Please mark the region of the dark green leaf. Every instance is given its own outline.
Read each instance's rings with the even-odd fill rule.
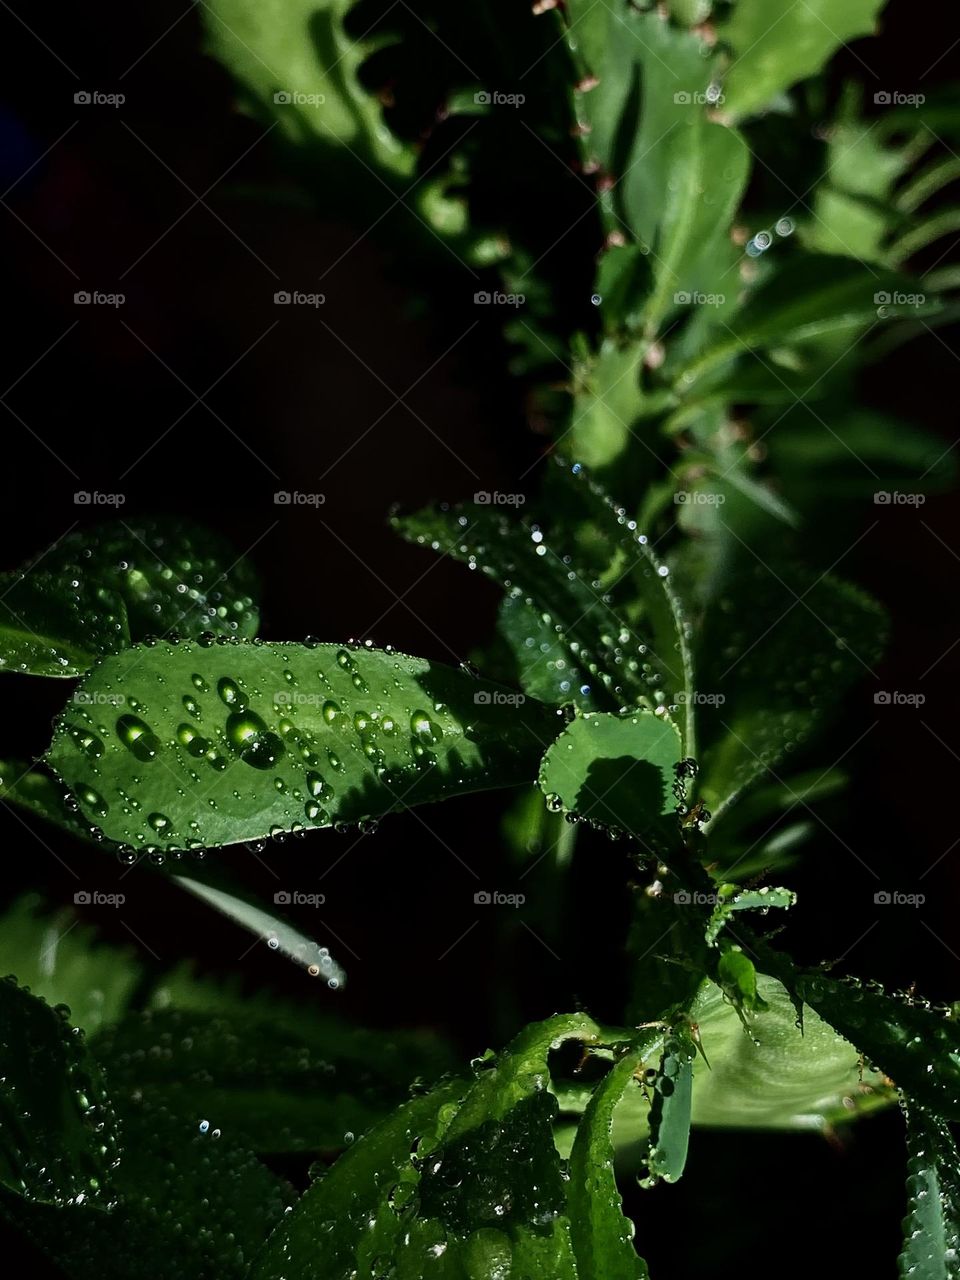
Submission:
[[[109,1205],[114,1194],[110,1174],[119,1153],[116,1119],[97,1066],[91,1059],[64,1006],[53,1008],[8,977],[0,985],[0,1184],[28,1200],[57,1206],[81,1205],[87,1202]]]
[[[83,813],[112,839],[135,847],[186,848],[227,844],[335,821],[352,822],[449,795],[518,783],[533,773],[533,762],[551,736],[551,715],[535,704],[517,707],[517,696],[436,664],[395,653],[324,645],[237,643],[222,645],[162,642],[107,659],[87,677],[80,691],[89,702],[61,719],[47,759],[78,799]],[[97,741],[92,749],[83,750],[71,730],[78,720]],[[104,703],[122,697],[117,710]]]
[[[223,537],[190,522],[169,520],[116,521],[69,534],[34,561],[45,574],[54,575],[63,583],[79,582],[87,591],[106,590],[121,596],[126,606],[130,636],[134,643],[149,635],[163,635],[173,632],[192,639],[204,632],[250,638],[256,634],[259,622],[257,577],[249,564]]]
[[[501,603],[498,625],[515,658],[521,686],[528,695],[548,704],[557,705],[573,704],[584,710],[594,709],[594,699],[586,672],[572,662],[567,648],[552,626],[543,620],[542,615],[521,597],[505,596]]]
[[[908,1174],[907,1182],[908,1210],[904,1223],[904,1244],[899,1260],[901,1280],[955,1280],[960,1274],[960,1158],[948,1127],[939,1116],[917,1104],[907,1103]]]
[[[129,631],[124,603],[116,593],[93,581],[83,582],[76,586],[54,573],[31,571],[0,575],[0,671],[68,678],[82,674],[102,655],[117,651],[129,644]]]

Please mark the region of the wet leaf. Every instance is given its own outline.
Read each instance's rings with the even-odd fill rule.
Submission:
[[[325,645],[160,643],[110,658],[89,674],[80,691],[89,701],[60,719],[47,760],[78,799],[82,813],[111,839],[137,848],[184,849],[215,846],[339,822],[358,822],[427,800],[521,782],[533,774],[534,761],[553,732],[552,714],[532,702],[517,708],[514,695],[449,668],[396,653]],[[100,756],[82,750],[73,731],[79,723],[103,744]],[[123,698],[116,708],[105,701]]]
[[[129,621],[129,636],[135,644],[149,635],[165,635],[171,631],[192,639],[204,632],[250,638],[256,634],[259,623],[258,580],[251,566],[228,541],[212,531],[182,520],[132,520],[118,520],[69,534],[35,559],[35,565],[64,584],[78,582],[81,589],[107,591],[122,598]]]
[[[547,752],[540,766],[539,785],[549,807],[564,810],[614,829],[640,834],[676,832],[675,767],[683,754],[678,731],[669,721],[648,713],[619,717],[603,713],[588,713],[571,722]]]
[[[117,594],[94,582],[84,582],[74,586],[60,576],[49,572],[29,571],[0,575],[0,671],[66,678],[71,678],[83,673],[102,655],[118,651],[129,643],[129,629],[124,604]]]
[[[960,1274],[960,1159],[950,1130],[940,1117],[918,1104],[908,1102],[906,1106],[908,1162],[907,1192],[908,1196],[908,1211],[903,1223],[904,1243],[899,1260],[899,1270],[902,1280],[955,1280]]]

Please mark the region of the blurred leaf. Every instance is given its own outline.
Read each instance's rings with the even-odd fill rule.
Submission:
[[[726,328],[700,356],[689,362],[677,387],[684,395],[712,369],[752,352],[788,344],[806,344],[830,336],[868,329],[882,321],[900,318],[925,318],[937,312],[936,300],[925,298],[916,281],[886,270],[876,269],[844,257],[793,253],[752,295],[737,314],[736,323]]]
[[[24,761],[5,759],[0,762],[0,800],[32,814],[82,840],[94,840],[90,825],[71,807],[68,792],[61,782],[42,765],[32,766]],[[81,740],[86,741],[86,731],[77,729]]]
[[[818,74],[839,47],[855,38],[872,34],[883,0],[772,0],[738,0],[719,29],[720,38],[732,49],[732,65],[724,80],[725,110],[736,117],[760,110],[797,81]]]
[[[287,140],[296,144],[314,140],[349,148],[365,161],[401,178],[413,174],[415,151],[399,142],[382,123],[380,102],[359,83],[357,72],[372,47],[349,36],[343,22],[355,0],[264,0],[254,5],[245,0],[210,0],[203,8],[209,50],[230,70],[240,86],[242,103],[261,118],[277,125]]]
[[[123,597],[129,622],[129,637],[135,643],[149,636],[174,632],[191,639],[205,632],[249,638],[256,634],[259,622],[257,577],[249,563],[223,538],[207,528],[182,520],[132,520],[119,520],[67,534],[33,562],[46,573],[56,575],[63,583],[77,581],[89,591],[105,590]]]
[[[815,577],[778,562],[771,566],[759,562],[733,577],[720,600],[709,611],[700,640],[701,654],[700,686],[706,702],[700,708],[702,747],[701,790],[710,808],[716,811],[807,739],[844,688],[870,674],[883,648],[886,616],[873,600],[849,585],[826,575]]]
[[[163,1107],[192,1130],[202,1119],[251,1150],[262,1153],[338,1151],[407,1098],[410,1084],[434,1081],[450,1064],[450,1056],[438,1041],[409,1032],[395,1033],[356,1030],[304,1004],[295,1022],[245,1002],[235,1011],[208,1013],[173,1008],[131,1015],[118,1025],[103,1032],[92,1043],[92,1051],[108,1073],[114,1095]]]
[[[960,1274],[960,1160],[950,1129],[936,1114],[917,1104],[907,1103],[908,1176],[907,1181],[908,1211],[903,1223],[904,1243],[899,1260],[900,1276],[905,1280],[955,1280]]]
[[[47,760],[76,795],[83,813],[110,838],[134,847],[187,848],[211,847],[329,823],[358,821],[427,800],[522,782],[550,735],[550,715],[533,703],[517,709],[506,693],[446,667],[396,653],[322,645],[237,643],[224,647],[188,642],[137,648],[135,662],[127,654],[106,661],[88,676],[80,691],[90,703],[59,722]],[[96,739],[96,748],[84,750],[69,729],[79,720]],[[123,698],[122,715],[102,704],[117,696]],[[136,810],[127,805],[123,793],[138,798]]]
[[[89,1056],[64,1007],[53,1008],[8,977],[0,986],[0,1184],[30,1201],[59,1206],[92,1203],[108,1205],[111,1199],[111,1172],[118,1154],[117,1123],[98,1068]]]
[[[119,1018],[126,1010],[141,976],[140,966],[130,948],[99,943],[94,930],[81,922],[72,910],[66,909],[40,915],[40,899],[32,894],[15,902],[0,921],[0,973],[14,974],[20,984],[50,1004],[68,1006],[72,1023],[91,1035]]]
[[[75,587],[54,573],[29,571],[0,575],[0,671],[67,678],[82,674],[102,655],[118,651],[129,644],[129,630],[123,601],[113,592],[94,582],[84,582]]]
[[[539,784],[550,808],[562,809],[616,830],[626,830],[638,835],[675,833],[676,829],[675,767],[683,754],[679,735],[672,723],[646,712],[621,718],[604,713],[589,713],[574,720],[547,751],[540,768]]]

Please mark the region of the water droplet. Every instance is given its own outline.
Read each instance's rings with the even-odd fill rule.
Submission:
[[[160,741],[144,721],[133,715],[123,715],[116,721],[116,731],[121,742],[139,761],[146,762],[153,760],[161,748]]]

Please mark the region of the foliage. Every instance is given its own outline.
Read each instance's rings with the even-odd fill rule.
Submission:
[[[951,479],[937,444],[867,405],[861,392],[882,353],[951,317],[955,272],[922,283],[914,259],[954,224],[937,200],[960,171],[930,143],[922,111],[910,138],[892,118],[876,130],[845,88],[813,165],[810,210],[786,213],[764,186],[775,116],[802,132],[807,93],[825,86],[828,59],[876,24],[879,0],[628,3],[454,7],[320,0],[216,0],[205,6],[208,47],[233,74],[241,104],[278,133],[293,170],[320,205],[363,218],[400,202],[417,224],[393,240],[396,259],[445,251],[506,289],[529,276],[530,313],[504,330],[509,366],[549,417],[556,451],[530,504],[475,502],[392,515],[400,535],[490,578],[502,592],[495,642],[460,669],[366,645],[261,639],[257,575],[216,535],[181,521],[122,522],[72,533],[0,583],[0,668],[28,677],[77,679],[42,761],[4,761],[0,798],[28,820],[166,876],[338,986],[344,971],[285,921],[189,854],[332,827],[370,832],[384,815],[472,792],[526,787],[506,826],[521,857],[531,838],[557,850],[551,871],[560,883],[583,827],[607,834],[634,893],[621,950],[632,988],[617,1028],[579,1011],[549,1015],[467,1066],[428,1033],[365,1031],[303,1008],[153,967],[31,900],[14,905],[0,946],[0,1211],[71,1275],[181,1277],[551,1277],[638,1280],[648,1273],[621,1195],[630,1168],[645,1188],[683,1177],[693,1126],[829,1131],[900,1099],[908,1117],[909,1200],[901,1274],[957,1276],[959,1169],[949,1123],[960,1120],[958,1012],[795,962],[772,938],[798,897],[779,878],[810,832],[783,813],[844,785],[836,768],[779,776],[881,656],[887,627],[882,606],[831,571],[844,552],[814,517],[824,492],[862,499],[892,480],[920,494]],[[553,149],[542,203],[576,215],[589,250],[575,259],[578,293],[541,264],[542,231],[495,193],[499,160],[520,172],[543,145]],[[519,84],[518,49],[537,71],[527,139],[506,155],[491,86]],[[424,72],[416,20],[448,53]]]

